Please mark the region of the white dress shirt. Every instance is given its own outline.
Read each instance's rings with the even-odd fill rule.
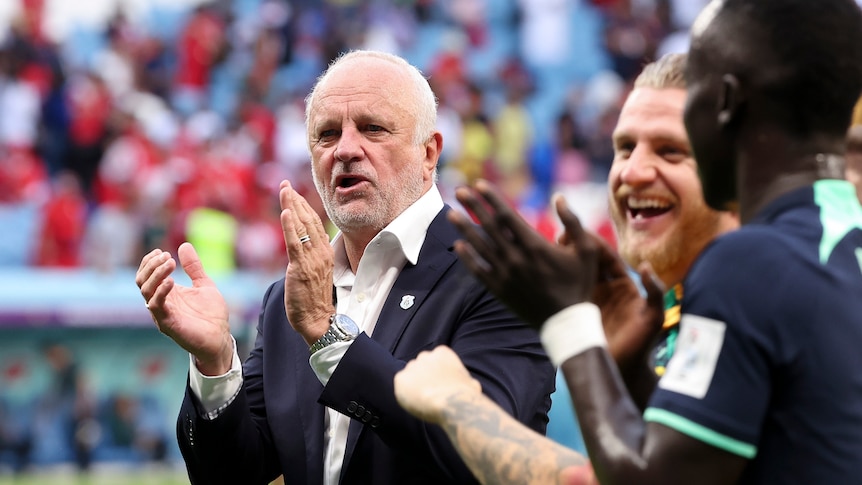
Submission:
[[[356,322],[361,332],[371,335],[375,327],[383,305],[395,281],[406,263],[416,264],[430,224],[444,206],[442,198],[435,185],[430,190],[401,214],[370,241],[361,258],[356,274],[352,272],[347,259],[341,232],[331,241],[335,252],[333,277],[337,298],[336,311],[348,316]],[[190,357],[190,388],[197,395],[210,420],[234,400],[243,382],[241,364],[235,348],[232,369],[222,376],[208,377],[201,374],[194,364],[194,359]],[[324,485],[336,485],[340,475],[345,451],[350,418],[331,409],[327,409],[325,426]],[[308,361],[321,383],[325,386],[337,367],[339,361],[349,348],[351,342],[338,342],[316,352]]]

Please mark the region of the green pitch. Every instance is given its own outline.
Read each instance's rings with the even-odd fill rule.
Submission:
[[[164,470],[133,470],[101,472],[85,475],[79,475],[74,472],[29,473],[15,477],[7,474],[0,474],[0,485],[188,485],[189,481],[184,471]]]

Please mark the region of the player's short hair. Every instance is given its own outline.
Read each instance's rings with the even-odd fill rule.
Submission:
[[[848,127],[852,108],[862,93],[862,12],[854,0],[726,0],[721,9],[722,22],[732,22],[731,31],[741,35],[723,41],[730,44],[726,48],[734,57],[747,59],[749,63],[773,62],[772,66],[741,63],[742,67],[760,82],[757,86],[761,94],[786,107],[786,117],[780,121],[785,127],[798,134],[826,133],[843,134]],[[763,56],[751,55],[733,55],[749,50],[766,49]]]
[[[662,56],[657,60],[646,65],[634,81],[634,88],[643,88],[666,89],[675,88],[682,89],[686,89],[685,71],[687,59],[687,54],[681,53],[673,53]]]

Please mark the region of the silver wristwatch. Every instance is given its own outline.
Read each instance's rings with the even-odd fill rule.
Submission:
[[[354,340],[358,336],[359,332],[357,324],[349,317],[343,314],[333,314],[330,318],[330,326],[326,333],[317,340],[309,349],[312,354],[336,342],[346,342]]]

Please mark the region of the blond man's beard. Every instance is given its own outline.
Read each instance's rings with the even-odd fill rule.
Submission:
[[[706,245],[718,236],[721,229],[721,213],[710,209],[702,201],[697,206],[688,208],[674,227],[657,239],[644,240],[640,237],[626,235],[618,228],[623,227],[618,220],[618,216],[614,215],[614,222],[619,238],[619,252],[624,261],[632,268],[636,269],[643,261],[648,261],[656,275],[668,286],[675,284],[687,273],[691,265]]]

